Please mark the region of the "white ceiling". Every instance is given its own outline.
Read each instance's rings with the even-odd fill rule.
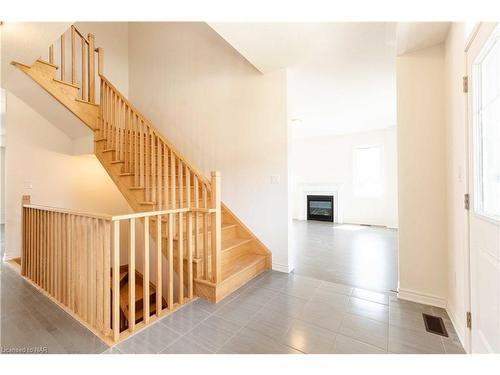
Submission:
[[[303,137],[341,134],[387,128],[396,125],[396,77],[395,66],[396,54],[442,42],[448,29],[442,23],[435,25],[431,23],[422,24],[370,23],[208,23],[211,27],[262,73],[278,69],[286,69],[288,76],[288,114],[294,137]]]

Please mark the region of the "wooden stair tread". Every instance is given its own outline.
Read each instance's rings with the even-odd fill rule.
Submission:
[[[266,259],[266,255],[254,254],[245,254],[235,259],[229,264],[222,268],[222,281],[225,281],[242,271],[243,271]]]
[[[55,64],[51,63],[40,58],[36,60],[37,62],[42,63],[55,68],[55,69],[59,69],[59,66]]]
[[[227,251],[247,243],[251,243],[252,239],[236,237],[235,238],[227,239],[222,238],[221,245],[222,252]]]

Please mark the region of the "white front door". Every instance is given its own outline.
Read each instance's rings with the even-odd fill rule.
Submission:
[[[471,331],[471,352],[476,353],[500,353],[500,26],[493,23],[482,23],[466,51],[468,82],[469,160],[469,182],[470,204],[469,222],[470,228],[470,288],[472,324]]]

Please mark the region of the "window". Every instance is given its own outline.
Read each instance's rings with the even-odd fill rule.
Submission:
[[[354,158],[354,194],[363,197],[374,197],[379,196],[384,192],[382,166],[382,149],[380,145],[374,146],[359,147],[355,149]]]
[[[484,49],[483,53],[479,55],[473,67],[474,101],[474,111],[475,173],[474,180],[476,193],[475,198],[475,211],[481,215],[500,220],[500,98],[500,46],[498,42],[500,35],[498,28]]]

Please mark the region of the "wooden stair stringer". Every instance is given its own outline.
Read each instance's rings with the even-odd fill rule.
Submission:
[[[87,126],[92,130],[96,130],[98,126],[99,107],[92,104],[77,99],[79,88],[73,85],[68,84],[55,79],[55,73],[57,66],[48,63],[41,60],[37,60],[30,66],[17,62],[10,63],[27,75],[78,118]]]

